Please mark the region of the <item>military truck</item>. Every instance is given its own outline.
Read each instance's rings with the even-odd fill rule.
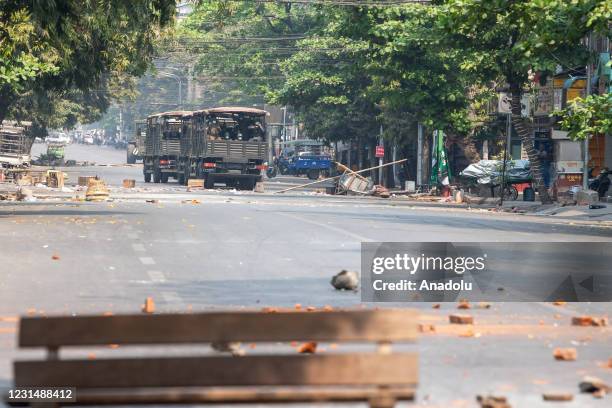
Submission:
[[[181,137],[181,157],[179,163],[179,181],[187,185],[189,178],[205,179],[205,188],[209,189],[214,188],[216,183],[222,183],[229,187],[234,187],[244,190],[253,190],[256,183],[262,180],[262,170],[265,171],[268,154],[268,147],[266,131],[266,122],[267,112],[259,109],[236,107],[222,107],[218,108],[207,109],[194,112],[185,123]]]
[[[170,177],[177,178],[177,166],[181,150],[181,135],[184,121],[189,121],[191,117],[191,112],[183,111],[175,111],[152,115],[147,118],[147,127],[145,143],[145,152],[143,156],[143,173],[145,182],[150,182],[152,178],[155,183],[167,183]]]
[[[26,167],[30,165],[31,161],[31,149],[34,139],[28,134],[31,126],[31,122],[25,122],[3,121],[0,127],[0,167]]]
[[[139,160],[143,160],[143,155],[145,151],[145,144],[147,128],[147,120],[137,120],[135,123],[135,131],[132,139],[128,140],[127,145],[127,155],[126,160],[128,164],[134,164]]]

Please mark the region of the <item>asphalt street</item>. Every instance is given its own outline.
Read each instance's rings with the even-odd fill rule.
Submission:
[[[359,293],[335,291],[329,283],[331,276],[343,269],[360,270],[360,243],[383,241],[535,242],[550,241],[612,241],[610,229],[564,223],[554,224],[531,217],[499,215],[395,205],[369,199],[345,199],[324,197],[311,192],[286,196],[221,190],[208,193],[189,193],[176,184],[145,186],[141,181],[139,166],[127,167],[98,166],[66,169],[72,180],[93,171],[113,186],[117,197],[113,202],[89,203],[61,199],[23,203],[0,203],[0,387],[10,384],[12,359],[30,354],[16,351],[15,340],[18,315],[33,315],[124,313],[138,312],[145,297],[152,296],[159,312],[181,312],[226,309],[306,306],[344,308],[382,306],[362,303]],[[570,325],[570,317],[581,314],[608,316],[612,310],[609,303],[577,303],[560,306],[535,303],[494,303],[492,308],[470,310],[477,321],[469,335],[466,328],[447,325],[448,314],[456,312],[456,304],[443,304],[440,309],[432,309],[431,304],[419,303],[392,305],[420,309],[423,323],[436,325],[436,333],[423,333],[416,348],[420,353],[421,376],[417,406],[473,407],[476,394],[508,395],[513,407],[545,407],[552,403],[542,402],[542,392],[559,391],[577,394],[573,402],[559,404],[568,407],[610,407],[610,396],[597,401],[590,395],[578,394],[577,384],[584,375],[594,375],[612,383],[612,370],[604,365],[612,355],[612,327],[575,328]],[[83,160],[83,149],[99,158],[98,164],[120,164],[123,151],[71,145],[68,152]],[[574,362],[556,362],[551,355],[554,347],[577,347],[579,358]],[[281,178],[266,183],[266,190],[273,191],[307,179]],[[139,181],[133,193],[117,189],[123,178],[135,178]]]

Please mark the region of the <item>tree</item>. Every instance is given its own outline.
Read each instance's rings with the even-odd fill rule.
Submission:
[[[161,29],[171,22],[175,5],[174,0],[146,0],[135,2],[127,0],[78,0],[33,1],[27,2],[9,0],[0,3],[0,121],[8,116],[18,119],[32,120],[41,126],[57,126],[74,124],[78,120],[91,120],[101,115],[108,107],[112,98],[122,96],[126,87],[132,86],[131,77],[142,75],[147,69],[154,54],[154,43]]]
[[[608,0],[514,0],[510,1],[451,0],[444,1],[440,9],[440,26],[446,30],[448,44],[453,47],[469,51],[470,58],[461,63],[463,68],[479,74],[485,79],[502,79],[508,86],[511,95],[512,123],[520,137],[527,153],[540,198],[544,204],[552,201],[544,184],[541,165],[535,150],[530,127],[521,116],[521,97],[529,81],[530,74],[539,71],[550,74],[560,65],[567,67],[584,66],[588,59],[588,52],[582,44],[583,37],[591,30],[609,31],[610,9]]]
[[[269,89],[278,87],[284,80],[280,67],[280,62],[291,56],[296,50],[295,42],[317,29],[324,14],[320,12],[321,7],[294,3],[220,0],[200,1],[193,12],[177,29],[173,37],[169,37],[165,44],[168,50],[179,50],[188,55],[199,55],[195,67],[195,72],[221,100],[250,102],[254,100],[261,103],[261,96],[266,94]]]
[[[590,95],[585,98],[577,98],[571,101],[568,107],[560,111],[554,112],[554,115],[560,116],[561,120],[560,124],[562,129],[568,131],[569,137],[574,140],[584,140],[593,135],[600,134],[608,134],[612,133],[612,94],[607,93],[602,95]]]
[[[374,7],[262,3],[215,0],[203,2],[178,30],[174,45],[197,51],[201,54],[198,70],[204,78],[220,78],[215,89],[228,92],[233,100],[237,96],[229,90],[239,90],[242,94],[265,95],[267,103],[292,105],[309,135],[331,141],[343,140],[374,141],[378,136],[380,125],[384,124],[390,138],[393,134],[398,142],[409,143],[410,123],[422,122],[431,128],[443,129],[461,139],[473,129],[472,106],[482,94],[467,91],[476,81],[476,76],[459,69],[461,51],[444,49],[439,38],[442,33],[436,24],[437,7],[414,4]]]

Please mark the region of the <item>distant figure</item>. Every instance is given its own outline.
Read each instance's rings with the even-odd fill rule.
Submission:
[[[610,171],[606,168],[603,168],[598,176],[591,182],[589,186],[591,190],[597,191],[600,199],[607,197],[607,192],[610,186],[611,181],[608,175]]]
[[[547,188],[550,186],[550,160],[549,155],[544,145],[545,144],[541,144],[538,153],[538,157],[540,161],[542,172],[543,173],[544,183]]]
[[[211,128],[209,128],[208,133],[208,139],[211,140],[218,140],[220,131],[219,127],[215,126]]]

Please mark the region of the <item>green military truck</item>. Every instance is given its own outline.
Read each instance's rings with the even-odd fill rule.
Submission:
[[[218,183],[244,190],[253,190],[256,183],[262,180],[262,173],[267,167],[268,149],[266,122],[267,112],[263,110],[239,107],[222,107],[197,111],[183,116],[184,120],[181,135],[181,153],[178,165],[178,180],[186,185],[190,178],[205,179],[205,188],[210,189]]]
[[[137,120],[135,123],[135,131],[132,139],[128,140],[127,145],[127,155],[126,160],[128,164],[134,164],[138,161],[143,159],[143,155],[145,151],[145,144],[147,128],[147,120]]]
[[[155,183],[167,183],[170,177],[177,178],[177,166],[181,150],[180,140],[184,121],[189,121],[191,116],[191,112],[183,111],[173,111],[148,116],[145,143],[145,151],[143,157],[143,173],[145,182],[150,182],[152,178]]]

